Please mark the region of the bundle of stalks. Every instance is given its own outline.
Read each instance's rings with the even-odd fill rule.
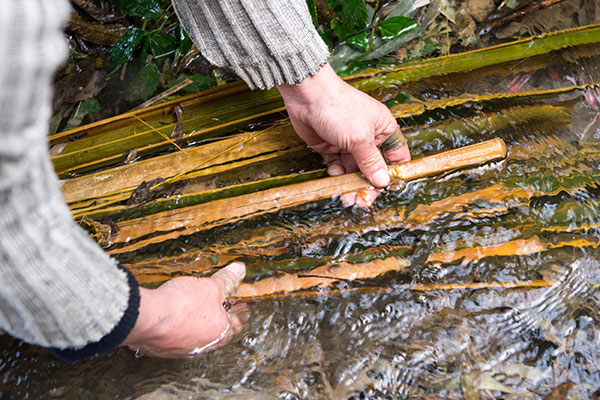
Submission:
[[[55,168],[65,180],[62,189],[75,217],[100,232],[108,251],[118,257],[144,283],[157,283],[176,275],[205,275],[240,257],[250,258],[248,279],[239,292],[240,299],[303,294],[334,293],[339,282],[369,280],[387,273],[406,270],[415,254],[415,248],[408,245],[385,246],[360,252],[351,257],[323,256],[319,258],[290,254],[290,243],[297,242],[315,252],[341,237],[402,229],[412,235],[422,235],[440,215],[453,214],[472,221],[492,217],[504,220],[505,235],[499,243],[491,244],[475,234],[443,243],[428,253],[424,262],[445,264],[476,262],[486,257],[537,254],[561,247],[597,247],[599,243],[585,236],[585,231],[595,227],[584,219],[594,212],[575,202],[563,201],[553,221],[541,223],[533,216],[511,220],[521,207],[530,207],[535,198],[574,192],[600,183],[600,173],[580,168],[571,174],[553,176],[553,170],[564,164],[565,171],[578,160],[595,160],[600,156],[594,147],[579,146],[563,157],[549,157],[547,166],[520,178],[500,169],[489,183],[469,192],[459,185],[438,197],[378,208],[367,221],[350,222],[343,216],[329,218],[310,227],[248,229],[246,238],[234,244],[214,243],[170,257],[151,253],[158,247],[243,221],[370,187],[359,173],[329,178],[285,118],[282,100],[276,91],[250,92],[244,84],[236,83],[125,114],[50,137]],[[436,182],[430,178],[450,179],[476,166],[506,157],[507,147],[500,137],[507,139],[510,157],[498,166],[525,161],[534,152],[542,154],[553,146],[544,147],[535,142],[512,144],[509,134],[519,127],[529,126],[543,129],[569,126],[572,105],[596,87],[595,83],[571,84],[553,89],[490,93],[465,93],[455,96],[418,100],[418,96],[390,109],[404,129],[415,160],[389,168],[396,180]],[[417,82],[425,88],[435,87],[437,78],[469,71],[468,76],[533,71],[566,62],[561,50],[569,48],[569,57],[576,57],[580,48],[600,43],[600,26],[589,26],[549,34],[461,54],[414,62],[386,71],[378,70],[347,78],[352,85],[383,99],[412,88],[408,83]],[[534,280],[525,282],[480,282],[451,285],[440,284],[390,287],[383,290],[440,290],[548,286],[551,282]],[[468,115],[460,120],[450,117],[432,124],[430,120],[443,113]],[[566,232],[581,236],[553,241],[546,238],[547,234],[560,235]],[[271,261],[262,269],[255,267],[268,257]],[[441,150],[423,157],[420,151]],[[542,179],[547,183],[543,188],[535,184]],[[565,222],[575,215],[577,224]],[[469,142],[475,145],[452,149]]]

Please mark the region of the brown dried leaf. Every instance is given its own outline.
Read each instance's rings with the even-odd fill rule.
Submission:
[[[73,35],[91,43],[107,46],[113,45],[128,31],[128,27],[118,24],[104,24],[88,21],[84,19],[76,13],[71,13],[66,30]]]

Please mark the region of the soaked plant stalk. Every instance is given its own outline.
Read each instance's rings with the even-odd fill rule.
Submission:
[[[600,42],[600,24],[581,27],[545,34],[482,49],[426,60],[406,63],[391,70],[371,70],[357,76],[351,81],[352,85],[361,90],[366,91],[382,87],[397,85],[433,76],[437,76],[452,73],[468,71],[501,63],[530,57],[569,47]]]
[[[229,199],[218,200],[199,206],[164,212],[144,218],[125,221],[118,224],[119,232],[111,239],[114,244],[123,244],[147,235],[156,235],[149,239],[112,250],[112,254],[132,250],[141,246],[206,229],[224,221],[230,222],[247,218],[350,192],[361,190],[371,186],[358,172],[272,189]],[[394,178],[406,181],[442,172],[479,164],[505,157],[507,148],[501,139],[495,139],[485,142],[416,159],[400,165],[390,166],[390,175]]]

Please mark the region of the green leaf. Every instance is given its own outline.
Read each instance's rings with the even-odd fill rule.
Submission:
[[[90,113],[96,112],[100,110],[100,105],[98,101],[94,98],[89,98],[79,103],[78,105],[72,113],[65,127],[65,130],[71,129],[80,126],[82,122],[84,117]]]
[[[336,70],[337,74],[342,77],[353,75],[359,73],[365,69],[373,66],[373,62],[360,60],[354,59],[356,60],[350,60],[343,66],[338,70]]]
[[[307,6],[309,10],[313,23],[316,27],[318,24],[318,16],[316,4],[315,0],[306,0]]]
[[[331,23],[331,27],[340,40],[343,41],[350,36],[367,28],[368,14],[366,6],[363,0],[330,0],[328,3],[329,8],[335,12],[335,16]],[[360,44],[360,38],[352,44]]]
[[[408,94],[404,92],[399,92],[397,96],[392,99],[389,100],[384,103],[388,108],[390,108],[397,105],[406,103],[406,102],[411,96]]]
[[[432,41],[430,38],[426,38],[424,42],[424,45],[420,55],[421,57],[425,57],[428,56],[437,50],[440,46]]]
[[[357,48],[363,52],[367,50],[368,44],[367,33],[365,32],[361,32],[361,33],[348,37],[345,41],[347,45]]]
[[[320,36],[330,49],[332,49],[334,40],[333,35],[330,28],[325,24],[321,24],[317,29],[317,33],[318,32]]]
[[[185,55],[191,48],[193,43],[192,42],[187,33],[184,29],[182,25],[179,25],[179,37],[180,43],[179,48],[181,55]]]
[[[160,72],[155,63],[148,63],[139,71],[133,81],[129,85],[124,96],[127,101],[135,101],[144,100],[151,96],[156,90],[159,84],[160,76]]]
[[[144,37],[145,33],[143,30],[134,27],[129,29],[127,33],[117,41],[117,42],[114,46],[110,48],[109,52],[111,59],[111,63],[110,68],[113,68],[129,60],[137,47]]]
[[[390,17],[383,20],[379,23],[379,29],[382,39],[388,41],[394,39],[419,27],[419,25],[413,20],[409,18],[402,16],[393,16],[395,17]]]
[[[146,37],[149,49],[155,58],[160,58],[174,53],[177,47],[176,43],[176,39],[172,36],[159,30],[156,30],[149,33]]]
[[[187,75],[183,74],[175,80],[166,84],[169,88],[181,82],[186,79],[190,79],[194,82],[182,89],[184,91],[190,93],[195,93],[200,91],[205,90],[215,83],[215,79],[208,75],[197,74],[191,75]]]
[[[158,19],[161,15],[161,9],[159,4],[157,0],[112,0],[112,2],[119,11],[124,14],[130,16],[141,17],[145,17],[154,19]]]

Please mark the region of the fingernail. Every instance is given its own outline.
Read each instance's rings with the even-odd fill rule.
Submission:
[[[384,187],[388,186],[390,182],[390,178],[388,173],[386,169],[381,169],[377,171],[372,175],[374,185],[378,187]]]
[[[349,207],[353,206],[356,202],[356,192],[352,192],[350,193],[346,193],[341,195],[340,197],[343,207]]]
[[[245,273],[245,264],[244,264],[240,262],[233,262],[226,267],[227,270],[233,273],[239,278],[240,278],[244,277]]]

